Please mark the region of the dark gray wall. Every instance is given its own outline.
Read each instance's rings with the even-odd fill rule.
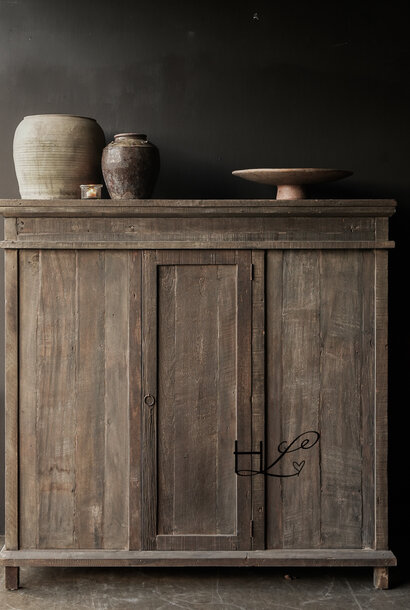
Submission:
[[[406,468],[407,429],[409,422],[407,391],[409,335],[402,282],[407,282],[409,212],[410,208],[408,139],[410,133],[409,46],[406,20],[397,3],[385,3],[382,8],[368,4],[257,1],[220,2],[102,1],[9,0],[0,2],[0,198],[18,197],[12,158],[13,131],[24,115],[48,112],[78,114],[97,118],[108,138],[120,131],[144,131],[161,150],[162,169],[155,195],[161,197],[271,197],[272,190],[231,177],[232,169],[251,167],[340,167],[354,170],[353,178],[315,189],[314,196],[397,197],[400,206],[391,228],[399,246],[391,257],[390,401],[391,409],[391,531],[393,548],[399,552],[409,530],[404,489],[408,488]]]

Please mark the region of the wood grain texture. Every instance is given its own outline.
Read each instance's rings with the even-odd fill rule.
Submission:
[[[91,251],[77,254],[77,320],[78,324],[76,345],[78,366],[76,385],[77,392],[76,459],[76,532],[83,548],[101,548],[103,544],[104,467],[105,441],[105,347],[106,343],[105,330],[105,253]]]
[[[19,587],[19,567],[5,567],[5,590],[17,590]]]
[[[5,240],[13,240],[17,239],[18,235],[18,219],[16,218],[5,218],[4,221],[4,236]]]
[[[129,302],[129,330],[128,334],[129,366],[129,469],[129,549],[133,550],[142,549],[142,533],[141,529],[142,517],[142,507],[141,496],[142,492],[141,481],[142,439],[142,318],[142,259],[140,251],[129,252],[129,288],[128,292]]]
[[[321,252],[321,306],[320,324],[322,353],[321,362],[321,425],[322,435],[320,443],[321,455],[321,534],[323,546],[334,547],[340,546],[357,548],[361,546],[362,509],[361,414],[360,388],[362,325],[362,280],[361,257],[351,252],[335,253]]]
[[[342,549],[281,549],[277,550],[247,551],[220,551],[216,553],[212,551],[108,551],[102,550],[70,551],[46,551],[42,550],[20,551],[0,551],[0,564],[7,566],[71,566],[82,567],[98,566],[102,567],[117,566],[271,566],[285,566],[289,567],[304,566],[396,566],[396,559],[391,551],[382,551]]]
[[[320,306],[319,257],[317,252],[284,252],[282,275],[283,282],[282,303],[282,364],[281,437],[277,443],[285,441],[288,446],[296,437],[306,432],[319,430],[320,374],[319,317]],[[319,446],[307,451],[301,450],[288,456],[280,462],[279,472],[284,476],[295,472],[293,462],[305,463],[300,476],[281,479],[281,488],[283,507],[283,547],[315,548],[320,545],[320,482]],[[273,315],[280,315],[280,312],[269,312]]]
[[[238,269],[238,284],[237,288],[238,300],[237,326],[238,330],[237,341],[237,436],[239,447],[250,447],[252,442],[252,399],[251,395],[252,387],[252,299],[252,283],[250,279],[250,267],[252,263],[252,251],[236,251],[236,258]],[[237,484],[237,509],[238,549],[246,549],[250,547],[252,530],[249,532],[249,523],[252,517],[251,492],[251,482],[248,477],[238,477]],[[253,464],[248,459],[248,464]]]
[[[267,302],[267,438],[268,464],[276,457],[278,444],[284,440],[290,441],[305,430],[317,430],[322,435],[319,445],[306,455],[303,471],[298,478],[267,479],[267,543],[269,547],[336,547],[340,544],[356,548],[373,546],[374,528],[373,428],[374,384],[374,252],[276,252],[270,251],[267,256],[266,288]],[[286,474],[286,459],[279,463],[282,474]]]
[[[360,439],[361,449],[361,461],[362,479],[361,483],[362,505],[362,548],[374,548],[375,534],[375,517],[374,508],[375,486],[375,462],[374,457],[375,417],[375,297],[375,251],[362,252],[361,284],[362,316],[361,342],[359,346],[360,370],[360,391],[361,435]]]
[[[174,501],[175,491],[174,486],[177,475],[174,456],[176,437],[175,432],[175,415],[178,414],[175,400],[177,359],[178,359],[176,343],[177,337],[176,333],[177,271],[176,265],[164,265],[158,268],[159,274],[158,281],[161,298],[160,308],[161,314],[158,321],[161,340],[160,351],[166,346],[166,355],[159,363],[159,383],[158,392],[160,399],[160,415],[158,423],[159,450],[158,455],[159,462],[158,467],[158,493],[159,503],[161,508],[158,513],[158,532],[163,535],[174,535]],[[164,396],[164,409],[162,403],[162,396]],[[180,407],[184,408],[183,403]]]
[[[344,242],[334,241],[276,241],[264,240],[262,235],[261,240],[249,240],[231,241],[212,239],[201,241],[187,239],[183,241],[162,240],[152,241],[96,241],[92,240],[84,241],[71,241],[65,242],[58,240],[47,240],[23,241],[13,240],[0,242],[0,249],[51,249],[76,250],[81,249],[90,250],[109,250],[116,249],[130,250],[141,249],[145,250],[154,249],[170,249],[175,250],[188,249],[192,250],[215,249],[226,249],[227,247],[235,249],[261,249],[265,250],[276,249],[316,250],[321,249],[391,249],[396,245],[391,241],[348,241]]]
[[[388,240],[389,236],[389,218],[387,217],[379,217],[375,218],[375,239],[378,240]]]
[[[21,253],[20,293],[24,299],[20,308],[21,339],[20,344],[20,379],[21,395],[20,418],[20,524],[21,528],[20,543],[23,548],[128,548],[129,420],[129,281],[128,253],[48,251]]]
[[[235,438],[236,348],[236,266],[208,265],[194,265],[176,266],[176,285],[175,304],[175,338],[176,342],[174,404],[168,404],[165,392],[160,393],[162,411],[172,410],[174,417],[174,432],[171,438],[175,448],[172,452],[176,471],[173,478],[174,489],[173,534],[235,534],[236,516],[232,509],[236,483],[230,462],[226,458],[230,455]],[[165,343],[159,355],[160,362],[165,363],[167,344]],[[168,432],[164,426],[159,437],[164,437]],[[178,443],[178,438],[186,439],[182,445]],[[159,296],[167,300],[164,290]]]
[[[129,294],[130,274],[128,253],[114,252],[105,256],[105,396],[105,461],[103,475],[104,494],[103,499],[103,534],[104,548],[128,548],[128,522],[129,456],[129,446],[127,439],[129,428],[129,360]],[[137,345],[130,348],[137,351]]]
[[[155,440],[150,426],[150,443],[144,441],[144,446],[151,455],[147,460],[149,473],[156,472],[151,465],[156,460],[152,447],[158,446],[158,502],[156,511],[147,507],[150,532],[155,534],[157,548],[167,549],[212,548],[216,549],[231,548],[244,543],[238,536],[237,528],[249,547],[250,497],[250,481],[235,476],[233,454],[235,434],[245,443],[250,442],[250,361],[251,351],[250,280],[250,253],[237,254],[229,252],[161,252],[144,254],[144,319],[147,326],[143,343],[143,362],[153,362],[149,372],[158,370],[157,409],[157,431]],[[156,494],[150,487],[143,497],[144,507],[149,506]],[[143,394],[154,394],[148,381]],[[148,475],[149,487],[156,477]],[[245,408],[248,414],[246,424],[243,420]],[[244,511],[236,505],[245,502]],[[154,320],[153,324],[147,322],[147,310],[149,318]],[[157,319],[157,331],[152,331]]]
[[[259,442],[263,441],[263,446],[266,447],[265,438],[265,252],[253,251],[252,256],[252,444],[253,450],[259,450]],[[252,514],[253,526],[252,549],[265,549],[265,478],[262,474],[252,478]],[[254,456],[252,468],[258,470],[259,464],[258,456]]]
[[[271,464],[279,455],[278,447],[283,441],[288,445],[299,435],[308,431],[319,431],[320,375],[320,354],[319,331],[320,310],[319,253],[309,252],[268,252],[266,280],[267,308],[267,424],[266,428],[267,464]],[[320,543],[320,459],[319,447],[315,447],[305,455],[303,451],[288,454],[270,472],[283,477],[267,477],[267,543],[269,548],[292,547],[318,547]],[[293,461],[302,464],[303,470],[299,476],[285,476],[295,472]]]
[[[19,501],[18,486],[19,445],[18,438],[18,433],[19,422],[18,418],[19,386],[19,353],[18,349],[19,299],[18,285],[19,277],[18,252],[12,250],[6,253],[4,262],[5,278],[5,353],[6,357],[5,378],[5,515],[7,527],[5,540],[6,548],[11,549],[17,549],[19,544],[19,524],[18,505]]]
[[[75,340],[76,316],[76,279],[75,252],[40,252],[39,264],[40,272],[37,348],[37,376],[36,385],[37,403],[36,426],[36,463],[32,465],[25,462],[29,470],[34,466],[38,484],[37,506],[32,504],[32,520],[25,527],[38,522],[38,544],[40,548],[75,548],[75,538],[74,529],[76,472],[75,455],[75,397],[76,375]]]
[[[137,199],[111,200],[96,199],[92,200],[66,199],[62,205],[60,199],[0,199],[0,207],[5,209],[33,207],[40,209],[44,207],[53,208],[58,204],[67,210],[87,208],[87,211],[97,211],[102,208],[108,207],[119,210],[123,207],[162,207],[166,209],[174,207],[186,208],[195,207],[205,208],[210,207],[239,207],[244,204],[254,207],[266,205],[282,208],[286,211],[290,207],[298,207],[301,213],[312,207],[325,208],[330,207],[349,207],[355,209],[359,206],[363,206],[372,210],[387,206],[392,209],[393,213],[396,206],[396,201],[392,199],[323,199],[291,200],[283,201],[275,199],[159,199]]]
[[[388,413],[387,409],[388,389],[388,269],[387,252],[376,252],[375,257],[375,351],[376,364],[375,431],[375,451],[374,455],[375,465],[375,502],[374,506],[375,518],[375,549],[388,549],[388,505],[387,482],[388,436]]]
[[[193,241],[205,243],[209,241],[284,241],[343,241],[354,242],[375,240],[375,218],[315,218],[247,216],[176,218],[171,217],[131,218],[74,218],[17,218],[17,234],[13,237],[12,232],[8,239],[17,239],[22,242],[37,239],[45,241],[57,242],[120,241],[150,242],[167,240],[172,242]]]
[[[33,513],[33,506],[38,508],[38,480],[36,468],[37,460],[37,415],[39,395],[37,389],[37,374],[38,370],[37,345],[40,339],[38,332],[40,297],[40,251],[30,251],[19,252],[20,262],[20,275],[19,279],[20,301],[19,321],[20,333],[20,370],[19,374],[22,381],[19,392],[20,396],[19,412],[20,416],[19,449],[21,457],[21,462],[19,486],[20,500],[20,547],[25,548],[35,548],[39,546],[39,524]],[[25,469],[25,464],[31,466]]]
[[[238,215],[242,216],[263,215],[316,217],[331,216],[335,217],[362,216],[372,217],[385,216],[391,216],[394,212],[396,203],[392,200],[315,200],[281,201],[265,199],[259,200],[141,200],[115,201],[97,200],[93,201],[65,200],[63,206],[59,200],[0,200],[0,214],[6,217],[82,217],[131,217],[158,216],[162,217],[215,216]]]
[[[389,567],[378,567],[373,569],[373,575],[374,587],[377,589],[382,589],[384,590],[389,589]]]
[[[245,336],[244,341],[250,358],[251,334],[250,318],[244,329],[239,328],[241,313],[238,308],[240,284],[240,271],[247,262],[236,258],[235,253],[225,251],[215,256],[216,268],[210,273],[213,266],[209,265],[207,269],[210,279],[208,301],[211,307],[204,306],[204,316],[209,315],[214,306],[216,329],[215,341],[216,361],[212,363],[212,351],[211,342],[207,350],[209,359],[208,372],[216,365],[216,393],[209,402],[213,407],[215,413],[209,412],[209,422],[215,421],[215,447],[216,451],[215,476],[215,516],[209,525],[217,535],[237,534],[237,529],[244,529],[240,514],[235,514],[235,496],[242,491],[237,490],[238,482],[234,472],[232,455],[237,425],[241,427],[241,412],[237,412],[238,404],[241,399],[237,388],[240,375],[243,374],[242,354],[239,345],[243,330]],[[208,457],[208,464],[213,461],[212,448]],[[217,295],[216,303],[212,302],[213,293]],[[249,300],[247,304],[249,317],[251,313]],[[250,299],[250,285],[248,280],[248,290]],[[215,284],[215,293],[212,289]]]
[[[156,252],[144,252],[142,260],[142,384],[141,407],[142,411],[141,420],[141,464],[142,478],[141,501],[142,505],[141,526],[142,548],[147,549],[153,549],[156,545],[157,517],[158,505],[157,470],[157,416],[158,402],[157,373],[157,283]]]
[[[282,431],[281,427],[283,386],[282,355],[284,338],[282,333],[283,271],[284,251],[267,251],[266,256],[265,290],[266,294],[266,391],[265,458],[267,466],[277,458],[277,448],[282,439]],[[280,478],[272,477],[267,477],[266,484],[266,545],[268,549],[284,547],[283,530],[283,514],[282,483]]]
[[[237,382],[237,397],[236,430],[239,447],[250,447],[252,442],[252,423],[251,419],[252,411],[251,395],[252,389],[252,285],[250,278],[250,269],[252,262],[252,251],[243,252],[235,251],[238,277],[237,294],[237,346],[236,350]],[[238,543],[236,549],[247,549],[251,545],[249,526],[252,515],[251,495],[252,491],[251,482],[248,477],[237,477],[237,506],[236,510]]]

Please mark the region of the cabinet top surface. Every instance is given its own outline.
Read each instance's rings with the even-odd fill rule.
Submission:
[[[35,216],[79,216],[83,217],[114,216],[229,216],[235,215],[248,216],[390,216],[395,212],[396,202],[391,199],[324,199],[294,200],[256,199],[194,199],[105,200],[57,199],[44,200],[18,199],[0,199],[0,214],[6,217]]]

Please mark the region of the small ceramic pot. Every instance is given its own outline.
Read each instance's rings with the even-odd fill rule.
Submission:
[[[146,135],[133,133],[122,133],[114,136],[114,141],[107,145],[104,149],[102,157],[102,168],[104,179],[111,199],[145,199],[151,197],[159,172],[160,164],[159,151],[153,144],[148,141]]]
[[[22,199],[48,199],[59,198],[63,199],[80,198],[80,184],[101,182],[101,156],[105,141],[104,133],[96,121],[90,118],[69,115],[53,114],[26,116],[17,127],[14,138],[13,151],[15,167],[20,192]]]

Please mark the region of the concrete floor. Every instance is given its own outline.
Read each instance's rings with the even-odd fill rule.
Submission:
[[[117,610],[129,609],[158,610],[170,609],[233,610],[297,609],[316,610],[322,609],[337,610],[360,609],[367,610],[410,609],[410,579],[403,579],[398,568],[392,570],[394,587],[388,591],[374,590],[372,583],[372,571],[366,568],[330,569],[319,568],[315,569],[229,568],[167,568],[22,568],[21,573],[21,588],[17,591],[5,591],[3,569],[0,578],[0,610],[68,610],[72,609]],[[293,579],[284,578],[289,573]]]

